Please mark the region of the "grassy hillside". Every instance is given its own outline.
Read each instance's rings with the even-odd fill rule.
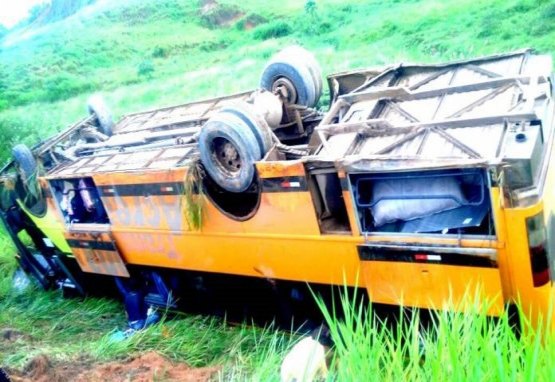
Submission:
[[[530,46],[547,53],[555,53],[555,3],[544,0],[495,0],[480,2],[465,0],[454,2],[423,0],[346,2],[338,0],[307,1],[289,0],[265,4],[252,0],[193,1],[189,0],[127,0],[119,3],[100,1],[65,20],[40,27],[35,31],[18,32],[6,38],[0,52],[0,129],[6,138],[0,145],[0,160],[5,159],[10,145],[20,141],[33,143],[82,116],[87,95],[97,91],[105,92],[117,115],[143,108],[180,103],[200,97],[214,96],[256,87],[264,63],[273,52],[290,43],[299,43],[314,51],[325,73],[365,66],[404,61],[429,62],[487,54]]]

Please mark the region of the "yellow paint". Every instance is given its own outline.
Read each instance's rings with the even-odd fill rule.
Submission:
[[[492,315],[498,315],[502,313],[504,308],[501,282],[498,269],[492,268],[487,268],[418,263],[373,261],[364,263],[363,272],[371,300],[393,305],[440,309],[447,308],[462,311],[483,310]]]
[[[122,256],[127,263],[133,264],[317,283],[366,287],[375,302],[393,304],[400,302],[390,293],[383,293],[385,286],[391,290],[404,291],[406,305],[426,307],[443,307],[447,297],[459,302],[468,291],[470,279],[476,279],[470,286],[482,285],[481,296],[491,301],[490,314],[500,314],[503,304],[503,295],[499,270],[453,266],[436,266],[427,278],[442,286],[431,293],[428,284],[422,283],[406,288],[407,280],[412,280],[415,272],[420,275],[420,264],[364,262],[359,261],[357,246],[363,244],[365,240],[359,233],[353,205],[348,192],[343,192],[353,233],[345,235],[321,235],[310,192],[301,192],[273,192],[263,193],[258,211],[252,218],[244,222],[235,221],[221,212],[207,199],[205,203],[203,225],[200,231],[189,231],[184,217],[176,220],[175,211],[179,210],[180,196],[161,196],[103,197],[112,225],[112,233]],[[184,178],[183,169],[144,174],[96,174],[94,178],[96,185],[133,184],[145,184],[157,182],[174,182]],[[472,248],[492,248],[502,251],[504,244],[496,240],[474,240],[417,235],[402,237],[406,243],[457,246]],[[282,163],[274,163],[266,169],[259,163],[258,172],[269,178],[280,176],[304,176],[304,168],[297,163],[287,166]],[[394,235],[368,236],[367,241],[397,244],[400,238]]]
[[[33,214],[26,208],[22,202],[18,199],[17,201],[20,207],[24,212],[44,234],[59,250],[65,253],[71,253],[71,249],[68,244],[64,236],[65,227],[60,221],[52,205],[48,203],[47,211],[43,217],[38,217]]]
[[[81,248],[76,247],[72,248],[75,258],[82,271],[92,273],[124,277],[129,277],[130,275],[117,250],[112,248],[113,241],[111,235],[107,233],[79,233],[76,232],[72,233],[66,233],[67,240],[77,240],[101,243],[110,245],[110,249],[97,249],[89,247]]]

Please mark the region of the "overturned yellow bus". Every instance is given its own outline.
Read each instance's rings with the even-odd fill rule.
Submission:
[[[31,150],[21,144],[13,148],[13,160],[2,169],[2,218],[18,249],[17,255],[23,269],[35,276],[44,287],[73,288],[83,293],[96,285],[80,281],[98,275],[116,280],[121,290],[128,292],[137,284],[149,284],[146,305],[172,305],[178,287],[164,275],[171,270],[193,271],[197,284],[204,274],[222,274],[284,282],[364,287],[374,303],[433,309],[467,309],[461,302],[469,292],[477,295],[491,316],[499,315],[508,305],[519,303],[529,320],[547,319],[553,299],[555,240],[554,209],[555,171],[553,165],[553,84],[551,59],[528,50],[437,65],[404,64],[328,75],[330,109],[324,113],[315,108],[323,88],[320,70],[312,54],[293,46],[275,55],[262,71],[261,90],[128,115],[114,124],[103,102],[92,99],[89,116]],[[25,230],[33,239],[34,251],[21,242],[18,233]]]

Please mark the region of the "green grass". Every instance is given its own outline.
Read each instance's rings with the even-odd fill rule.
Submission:
[[[434,312],[425,320],[421,320],[419,310],[401,311],[402,321],[388,322],[373,314],[371,306],[364,306],[356,296],[344,294],[334,308],[327,307],[319,299],[319,304],[325,316],[336,345],[331,373],[337,381],[398,381],[402,380],[421,381],[553,381],[555,377],[555,368],[552,361],[555,354],[555,339],[552,332],[543,329],[541,323],[537,329],[523,318],[521,338],[515,335],[515,324],[510,321],[508,311],[495,320],[486,315],[483,301],[470,300],[471,309],[464,314],[451,311]],[[339,318],[334,311],[340,307],[346,316]],[[546,317],[545,321],[550,322],[551,317]]]
[[[180,201],[182,213],[183,213],[186,219],[189,229],[197,231],[202,227],[204,207],[204,192],[201,180],[201,170],[198,159],[188,163],[187,170],[183,184],[183,194]]]
[[[0,303],[6,295],[10,292],[11,286],[11,276],[16,268],[17,264],[14,255],[15,251],[12,243],[5,232],[2,224],[0,224]]]
[[[111,336],[116,329],[124,326],[125,318],[120,304],[116,301],[92,298],[82,300],[64,299],[56,292],[29,291],[23,294],[9,296],[0,302],[0,328],[14,330],[24,335],[14,342],[4,341],[0,350],[0,364],[6,367],[20,369],[32,358],[44,353],[56,364],[67,364],[78,360],[93,363],[122,359],[148,351],[156,351],[174,360],[194,366],[223,365],[222,376],[230,374],[247,376],[259,375],[265,380],[275,379],[282,354],[294,338],[289,335],[274,330],[245,326],[228,326],[221,319],[188,315],[179,315],[167,321],[163,321],[121,342],[111,341]]]

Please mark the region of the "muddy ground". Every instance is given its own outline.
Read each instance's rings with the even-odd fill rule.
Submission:
[[[126,381],[142,382],[159,381],[175,381],[198,382],[210,381],[220,371],[218,367],[193,368],[183,363],[174,363],[153,351],[142,355],[122,361],[103,363],[94,363],[85,359],[67,363],[54,362],[45,355],[41,355],[34,358],[21,370],[6,370],[12,382],[57,382],[74,381],[78,382],[111,381],[115,382]]]

